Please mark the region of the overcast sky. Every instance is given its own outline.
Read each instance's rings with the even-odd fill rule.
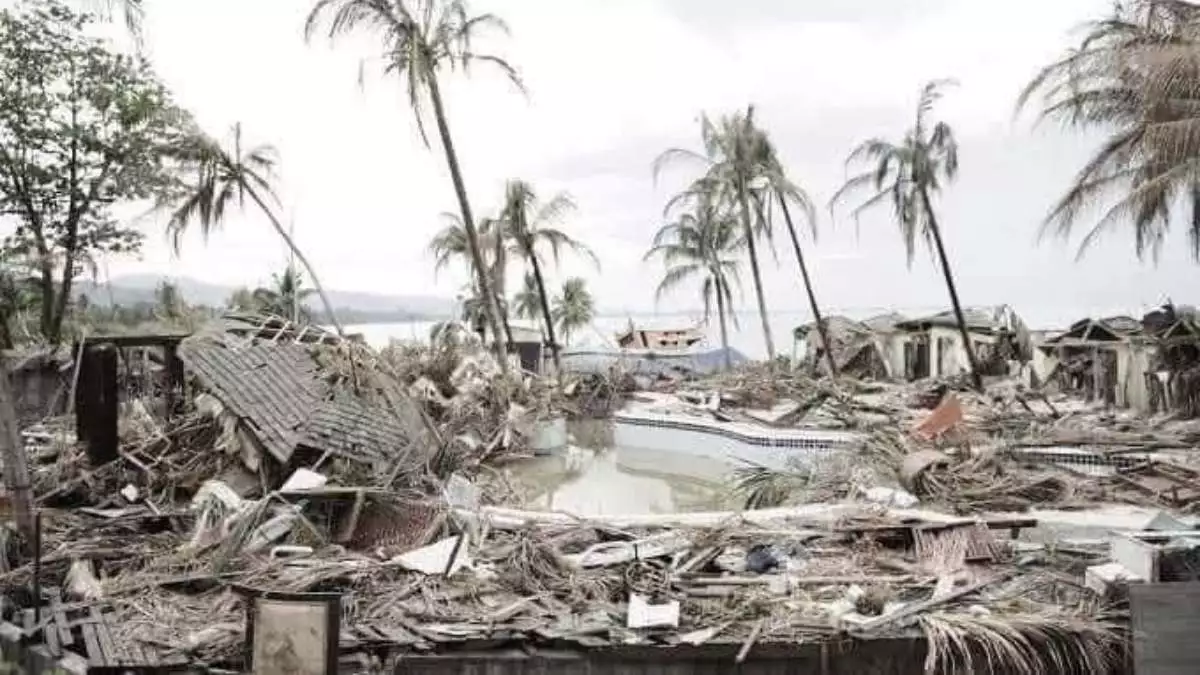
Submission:
[[[1131,234],[1116,235],[1076,264],[1074,244],[1038,241],[1039,222],[1096,140],[1032,128],[1028,119],[1013,120],[1014,96],[1033,71],[1066,47],[1073,27],[1108,8],[1108,0],[838,0],[497,0],[474,3],[473,10],[500,12],[513,28],[501,51],[523,72],[530,93],[527,99],[483,68],[446,84],[451,121],[476,214],[494,210],[506,177],[525,177],[547,194],[566,190],[578,201],[579,212],[561,226],[593,247],[604,264],[600,272],[575,259],[557,273],[587,277],[602,307],[630,311],[652,307],[661,264],[641,261],[673,185],[652,181],[651,162],[665,147],[698,144],[698,114],[730,112],[753,102],[792,174],[823,206],[844,177],[843,158],[856,141],[875,135],[899,136],[910,121],[918,89],[929,78],[954,77],[961,82],[937,110],[960,135],[963,170],[941,199],[940,214],[964,303],[1137,309],[1166,297],[1187,302],[1197,276],[1179,232],[1157,266],[1136,261]],[[148,51],[160,74],[208,130],[217,132],[240,119],[251,139],[277,145],[282,155],[283,198],[301,244],[330,288],[453,296],[465,277],[458,273],[435,278],[425,244],[440,227],[439,213],[457,209],[439,146],[424,148],[399,85],[374,77],[358,88],[358,59],[368,42],[331,49],[324,40],[306,46],[300,30],[310,3],[303,0],[148,0]],[[908,271],[896,228],[884,210],[859,227],[822,209],[819,242],[806,241],[819,300],[833,307],[941,305],[946,301],[939,271],[923,252]],[[112,261],[109,273],[162,273],[236,284],[263,282],[286,258],[283,248],[260,217],[234,218],[208,242],[189,240],[181,260],[171,258],[158,224],[147,224],[148,242],[142,261]],[[780,238],[778,266],[769,260],[764,274],[770,304],[783,310],[804,306],[790,246]],[[697,307],[697,293],[690,287],[659,307]]]

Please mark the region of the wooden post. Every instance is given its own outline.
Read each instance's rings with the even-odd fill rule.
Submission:
[[[0,367],[0,427],[0,456],[3,460],[3,475],[5,487],[11,502],[17,526],[27,545],[34,541],[33,501],[26,453],[19,431],[10,385],[8,367]]]
[[[110,342],[90,347],[84,352],[90,352],[85,358],[85,364],[90,364],[90,372],[88,413],[85,424],[87,432],[86,445],[88,457],[92,466],[101,466],[117,459],[119,442],[118,429],[119,407],[119,393],[117,371],[118,361],[116,348]]]
[[[178,355],[178,342],[170,342],[164,347],[165,357],[165,367],[167,376],[166,389],[164,393],[166,408],[164,418],[169,421],[173,418],[177,404],[177,394],[186,400],[185,374],[182,361]]]
[[[78,441],[85,441],[89,434],[88,422],[92,413],[88,410],[93,397],[90,390],[94,388],[95,382],[92,365],[93,360],[85,342],[74,351],[79,362],[76,366],[76,372],[73,385],[74,395],[73,403],[76,427],[76,436]]]

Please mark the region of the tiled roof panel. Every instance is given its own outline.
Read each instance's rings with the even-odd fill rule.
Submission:
[[[410,448],[411,432],[389,412],[375,409],[351,396],[335,397],[330,387],[322,378],[308,347],[294,344],[227,344],[209,339],[199,338],[185,341],[179,353],[188,369],[232,412],[252,428],[265,449],[281,463],[287,463],[298,445],[366,461],[377,461],[394,457]]]

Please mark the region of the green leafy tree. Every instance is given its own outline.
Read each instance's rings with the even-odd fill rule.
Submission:
[[[555,323],[563,338],[564,344],[570,344],[572,335],[580,328],[590,325],[595,316],[595,304],[594,299],[582,278],[573,277],[566,280],[562,286],[561,294],[555,298],[552,311]]]
[[[754,189],[766,169],[764,162],[768,157],[761,146],[766,137],[754,124],[754,109],[752,105],[743,113],[735,113],[714,121],[706,115],[701,118],[702,152],[679,148],[668,149],[656,159],[654,169],[656,176],[668,165],[682,161],[700,163],[706,170],[677,201],[718,199],[731,205],[739,215],[742,229],[741,237],[747,249],[763,333],[769,359],[774,362],[776,353],[769,322],[769,315],[763,287],[757,243],[758,236],[770,237],[769,220],[754,218]]]
[[[170,200],[162,203],[160,207],[172,210],[167,230],[178,252],[183,235],[191,226],[197,225],[206,237],[214,229],[222,225],[230,208],[244,209],[247,197],[268,221],[310,278],[329,320],[340,336],[344,337],[344,332],[329,298],[319,280],[313,266],[281,223],[275,211],[279,201],[274,186],[278,152],[271,146],[263,145],[247,148],[243,147],[241,125],[233,126],[228,148],[210,137],[197,133],[178,151],[186,172],[184,180]]]
[[[928,82],[921,90],[914,123],[899,143],[877,138],[866,141],[851,152],[846,163],[867,162],[868,170],[849,179],[833,198],[832,206],[865,188],[870,195],[851,212],[857,218],[862,212],[881,204],[890,203],[904,242],[908,265],[912,265],[918,237],[936,253],[947,288],[975,387],[982,391],[982,381],[979,366],[969,334],[933,204],[933,196],[956,175],[958,167],[958,148],[951,128],[945,121],[931,121],[932,110],[949,80]]]
[[[465,74],[471,65],[482,63],[498,67],[506,77],[523,91],[523,85],[517,71],[502,58],[474,50],[475,40],[484,30],[493,29],[507,33],[507,27],[499,17],[489,14],[470,16],[465,0],[317,0],[305,24],[305,36],[310,38],[323,26],[331,40],[357,31],[370,33],[379,40],[383,49],[385,73],[403,78],[409,100],[423,140],[428,144],[423,115],[427,104],[431,105],[453,184],[480,293],[486,300],[487,317],[493,335],[501,335],[501,312],[484,263],[484,255],[470,205],[460,163],[453,142],[439,80],[440,72],[462,70]],[[504,372],[508,370],[505,347],[496,339],[497,354]]]
[[[39,273],[42,336],[51,343],[59,343],[75,279],[101,255],[136,252],[143,237],[137,230],[120,225],[111,212],[114,206],[156,198],[172,184],[176,169],[172,151],[191,127],[190,117],[176,106],[145,60],[111,51],[103,42],[85,36],[88,21],[55,0],[46,0],[0,11],[0,214],[13,218],[17,229],[4,243],[5,249],[34,261]]]
[[[598,259],[590,249],[554,226],[568,213],[574,210],[575,205],[568,195],[560,193],[544,203],[540,201],[532,186],[525,181],[514,180],[507,183],[505,204],[501,214],[505,235],[512,249],[528,267],[536,285],[539,303],[547,337],[557,372],[561,373],[560,347],[556,340],[553,314],[551,309],[543,272],[544,261],[541,256],[543,248],[549,248],[557,265],[559,261],[561,250],[567,248],[588,257],[599,267]]]
[[[1089,24],[1075,47],[1040,71],[1023,91],[1017,105],[1027,108],[1035,98],[1040,101],[1039,119],[1086,132],[1104,134],[1104,141],[1079,171],[1068,190],[1053,206],[1042,228],[1068,238],[1090,207],[1101,205],[1100,217],[1080,241],[1080,257],[1101,235],[1126,227],[1132,231],[1137,256],[1158,255],[1173,218],[1179,212],[1187,225],[1192,257],[1200,258],[1200,141],[1200,4],[1175,0],[1135,0],[1116,4],[1107,16]]]
[[[731,356],[728,338],[728,322],[731,317],[736,324],[736,317],[733,313],[732,284],[740,285],[738,255],[744,243],[739,233],[742,225],[714,198],[695,202],[692,211],[680,214],[677,219],[662,227],[655,236],[652,247],[645,256],[647,260],[659,256],[667,270],[656,290],[656,299],[692,280],[698,280],[705,313],[705,322],[710,319],[714,303],[719,322],[725,369],[731,368]]]

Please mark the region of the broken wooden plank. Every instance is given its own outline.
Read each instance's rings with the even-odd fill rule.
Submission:
[[[95,625],[91,623],[81,623],[80,628],[86,648],[89,665],[102,667],[108,665],[97,635]]]
[[[120,665],[120,654],[104,620],[99,608],[93,605],[89,610],[89,616],[91,623],[95,628],[96,636],[108,664],[115,665]]]
[[[52,589],[50,608],[54,618],[54,625],[59,637],[59,641],[63,647],[73,646],[74,642],[74,637],[62,601],[61,590],[57,588]]]
[[[992,584],[1009,578],[1014,575],[1015,571],[1009,570],[994,576],[952,591],[946,594],[908,605],[892,613],[874,618],[859,624],[854,632],[861,633],[868,633],[904,618],[919,614],[933,608],[979,591]]]

